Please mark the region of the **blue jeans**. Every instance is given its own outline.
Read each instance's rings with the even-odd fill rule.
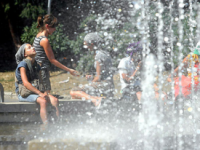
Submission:
[[[34,94],[32,94],[25,98],[23,98],[19,93],[18,98],[20,102],[35,102],[36,102],[36,101],[39,96],[40,95]]]

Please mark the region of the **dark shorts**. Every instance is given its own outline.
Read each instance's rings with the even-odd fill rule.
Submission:
[[[138,92],[142,91],[141,86],[141,82],[138,80],[136,80],[133,85],[129,85],[123,89],[122,90],[122,96],[132,96],[136,94]]]
[[[108,81],[107,80],[99,82],[94,82],[87,84],[83,85],[79,85],[79,87],[76,87],[72,88],[71,92],[72,91],[82,91],[92,96],[102,96],[100,97],[104,96],[107,97],[105,96],[113,97],[114,86],[112,81]]]
[[[47,69],[42,69],[41,72],[42,86],[40,87],[40,91],[44,92],[48,90],[51,90],[50,75],[49,69],[45,68]]]

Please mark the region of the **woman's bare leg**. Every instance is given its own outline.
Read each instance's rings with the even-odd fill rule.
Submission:
[[[142,92],[138,92],[136,93],[138,100],[141,100]]]
[[[82,91],[70,91],[70,96],[71,94],[72,99],[77,99],[75,98],[80,99],[85,98],[87,100],[91,100],[95,106],[98,106],[100,104],[102,97],[100,97],[92,96]]]
[[[59,102],[57,98],[49,94],[49,96],[48,94],[52,107],[53,105],[56,109],[56,115],[59,119],[59,110],[58,106]]]
[[[47,109],[46,111],[47,101],[46,100],[40,97],[38,97],[36,102],[40,105],[40,116],[42,120],[43,124],[47,124],[48,123],[47,116]]]

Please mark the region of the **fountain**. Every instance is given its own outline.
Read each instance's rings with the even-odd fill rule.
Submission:
[[[103,14],[99,14],[95,21],[97,22],[97,29],[107,41],[106,45],[112,43],[114,56],[121,53],[120,48],[125,49],[125,39],[131,38],[130,43],[139,39],[143,41],[143,54],[146,58],[144,64],[144,79],[142,82],[142,100],[139,102],[130,98],[126,99],[109,99],[102,102],[101,108],[98,111],[86,102],[74,101],[72,107],[65,105],[61,105],[62,119],[60,123],[50,125],[49,130],[42,132],[27,129],[34,136],[26,141],[27,147],[28,150],[46,149],[51,150],[77,149],[86,150],[172,150],[176,149],[180,150],[193,149],[198,150],[200,147],[200,130],[199,119],[200,103],[198,100],[199,93],[194,93],[194,84],[192,81],[192,93],[189,99],[180,98],[176,102],[174,94],[174,81],[171,83],[166,83],[166,74],[173,74],[173,71],[178,64],[182,64],[183,56],[190,52],[197,42],[200,30],[199,22],[200,14],[198,10],[200,7],[199,3],[189,0],[187,4],[182,0],[177,1],[173,0],[165,2],[146,0],[139,0],[135,1],[127,0],[129,14],[127,18],[119,15],[126,8],[116,5],[115,8],[109,9]],[[118,43],[114,42],[116,37],[112,31],[125,24],[124,22],[126,19],[131,21],[132,29],[136,29],[129,32],[125,31],[119,34],[121,38],[117,39]],[[152,87],[155,81],[155,77],[158,77],[159,98],[155,100],[154,92]],[[163,100],[163,88],[169,96]],[[165,69],[165,65],[170,63],[171,71]],[[84,31],[88,33],[90,29],[86,26]],[[111,17],[115,10],[116,18]],[[184,72],[179,72],[178,76],[181,77]],[[50,14],[50,8],[51,0],[48,6]],[[108,2],[113,3],[110,1],[103,1],[102,2]],[[185,8],[189,5],[189,9]],[[81,1],[82,5],[85,3]],[[186,31],[186,24],[188,29]]]
[[[162,100],[162,90],[164,86],[164,81],[167,77],[162,74],[165,70],[164,66],[166,58],[171,67],[171,75],[176,65],[181,64],[183,57],[189,51],[183,46],[190,46],[193,48],[196,42],[193,30],[195,19],[199,17],[199,10],[195,17],[193,10],[199,8],[199,4],[190,0],[188,4],[184,4],[183,0],[166,2],[164,4],[159,1],[155,2],[148,1],[128,1],[133,10],[129,9],[130,16],[134,16],[139,11],[139,15],[137,18],[137,23],[133,22],[133,26],[136,24],[138,31],[138,35],[132,33],[127,35],[131,37],[139,36],[143,42],[143,55],[146,56],[144,78],[142,85],[143,95],[139,106],[136,101],[126,100],[108,100],[103,102],[100,110],[89,111],[82,114],[67,116],[71,121],[65,122],[57,126],[52,126],[50,132],[29,142],[28,150],[45,149],[100,149],[105,150],[109,149],[118,150],[136,150],[181,149],[199,149],[200,131],[198,123],[198,114],[199,110],[198,93],[192,92],[191,99],[186,99],[180,98],[176,106],[174,94],[174,82],[168,83],[170,87],[168,90],[168,99]],[[122,20],[110,19],[106,20],[105,16],[99,15],[96,21],[101,28],[100,33],[102,33],[106,40],[113,39],[113,35],[106,30],[109,25],[114,27]],[[159,95],[159,99],[154,98],[152,86],[155,81],[156,76],[158,77]],[[184,27],[183,20],[189,18],[188,27],[189,25],[189,37],[184,40]],[[189,5],[189,12],[184,12],[184,6]],[[105,25],[101,26],[102,19],[105,21]],[[121,12],[124,8],[119,8],[117,12]],[[198,24],[196,33],[199,33],[199,26]],[[117,52],[119,51],[116,47],[113,51]],[[179,73],[180,80],[183,72]],[[156,57],[149,52],[156,53]],[[126,36],[123,32],[120,36]],[[157,50],[152,51],[153,47]],[[140,109],[134,109],[140,106]],[[166,28],[170,29],[167,32]]]

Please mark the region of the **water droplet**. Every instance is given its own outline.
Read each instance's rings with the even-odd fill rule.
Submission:
[[[140,9],[142,7],[138,4],[135,4],[135,9]]]
[[[169,38],[167,37],[165,37],[164,40],[166,42],[168,42]]]
[[[171,52],[171,49],[169,48],[167,48],[167,52]]]
[[[157,13],[154,15],[158,17],[159,15],[159,13]]]
[[[104,32],[104,36],[107,36],[109,34],[106,32]]]
[[[176,17],[175,20],[176,21],[178,21],[180,19]]]
[[[192,110],[191,106],[190,108],[189,106],[188,111],[191,112]]]
[[[184,6],[184,3],[180,3],[179,6],[181,8],[185,7]]]
[[[87,49],[89,47],[86,45],[82,45],[84,46],[82,47]]]
[[[180,44],[178,41],[177,46],[181,46],[181,42]]]

